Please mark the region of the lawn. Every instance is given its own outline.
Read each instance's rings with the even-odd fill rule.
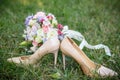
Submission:
[[[99,77],[91,78],[84,75],[78,63],[70,57],[66,57],[66,70],[63,70],[63,66],[62,62],[61,51],[59,51],[58,62],[58,63],[55,69],[54,67],[53,60],[53,55],[51,54],[46,55],[39,61],[40,65],[36,68],[35,68],[31,66],[26,67],[24,66],[18,66],[13,63],[8,63],[6,60],[11,57],[16,56],[27,55],[30,53],[27,53],[24,49],[19,47],[19,43],[23,41],[23,36],[22,38],[23,30],[25,27],[24,22],[26,17],[29,15],[35,14],[36,12],[41,11],[53,13],[56,17],[59,23],[63,24],[64,25],[68,25],[70,29],[78,31],[82,33],[86,39],[90,44],[95,45],[101,43],[105,44],[105,45],[109,46],[110,50],[111,50],[112,56],[110,57],[106,55],[103,49],[97,50],[92,50],[85,48],[83,50],[90,59],[96,62],[112,69],[116,71],[120,75],[120,26],[120,1],[118,0],[1,0],[0,3],[0,80],[119,80],[120,76],[103,78]],[[57,76],[53,75],[57,74]]]

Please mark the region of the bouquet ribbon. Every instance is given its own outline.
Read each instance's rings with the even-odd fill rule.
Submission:
[[[104,49],[106,54],[106,55],[111,56],[111,53],[109,47],[103,44],[92,45],[88,44],[88,43],[85,39],[83,35],[79,32],[73,30],[69,30],[68,27],[69,26],[64,26],[63,33],[64,35],[77,40],[82,42],[79,44],[79,48],[82,49],[85,47],[91,49]]]

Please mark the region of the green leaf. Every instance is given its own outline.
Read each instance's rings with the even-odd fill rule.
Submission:
[[[29,41],[24,41],[19,44],[21,46],[27,46],[31,44],[31,42]]]
[[[58,72],[55,73],[50,75],[52,78],[59,79],[61,78],[61,74]]]

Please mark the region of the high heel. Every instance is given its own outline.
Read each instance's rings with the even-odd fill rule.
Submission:
[[[96,72],[99,76],[106,76],[104,77],[108,76],[112,76],[119,75],[114,71],[99,64],[95,63],[86,56],[85,54],[77,45],[73,40],[67,37],[65,37],[62,41],[60,47],[60,48],[63,53],[63,58],[65,58],[64,54],[65,55],[70,56],[76,60],[80,65],[83,71],[83,73],[89,76],[92,76],[90,77],[96,76]],[[63,59],[64,67],[65,69],[65,59]]]
[[[12,62],[18,64],[28,65],[32,65],[37,64],[40,59],[45,55],[49,53],[53,53],[54,55],[54,67],[56,65],[57,61],[57,57],[60,43],[57,36],[56,37],[52,37],[54,38],[49,39],[39,48],[38,49],[35,53],[29,56],[27,56],[15,57],[7,59],[8,62]]]

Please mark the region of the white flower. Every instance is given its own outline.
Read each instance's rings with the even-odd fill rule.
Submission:
[[[36,22],[36,20],[31,19],[28,24],[28,25],[33,26]]]
[[[34,31],[32,31],[28,34],[30,34],[30,36],[34,37],[36,34]]]
[[[37,29],[41,28],[39,27],[41,26],[37,23],[35,23],[34,26],[36,26]]]
[[[49,20],[45,20],[44,22],[43,20],[43,26],[50,26],[50,21]]]
[[[36,42],[38,43],[42,42],[42,37],[41,36],[37,36],[35,39]]]
[[[31,29],[30,27],[27,27],[25,32],[28,33],[30,33]]]
[[[54,29],[51,28],[47,34],[47,39],[51,38],[58,35],[57,31],[54,27]]]
[[[31,31],[35,33],[36,35],[38,28],[36,26],[32,26]]]
[[[45,36],[44,33],[42,29],[38,29],[40,30],[37,30],[37,36],[41,36],[41,37]]]
[[[29,41],[33,41],[34,40],[33,36],[29,35],[26,35],[26,36],[28,40]]]
[[[58,24],[58,23],[56,19],[53,19],[52,22],[52,27],[53,27]]]
[[[64,32],[68,31],[68,26],[64,26],[62,31],[64,34]]]
[[[33,17],[33,18],[44,17],[46,16],[44,12],[37,12]]]

